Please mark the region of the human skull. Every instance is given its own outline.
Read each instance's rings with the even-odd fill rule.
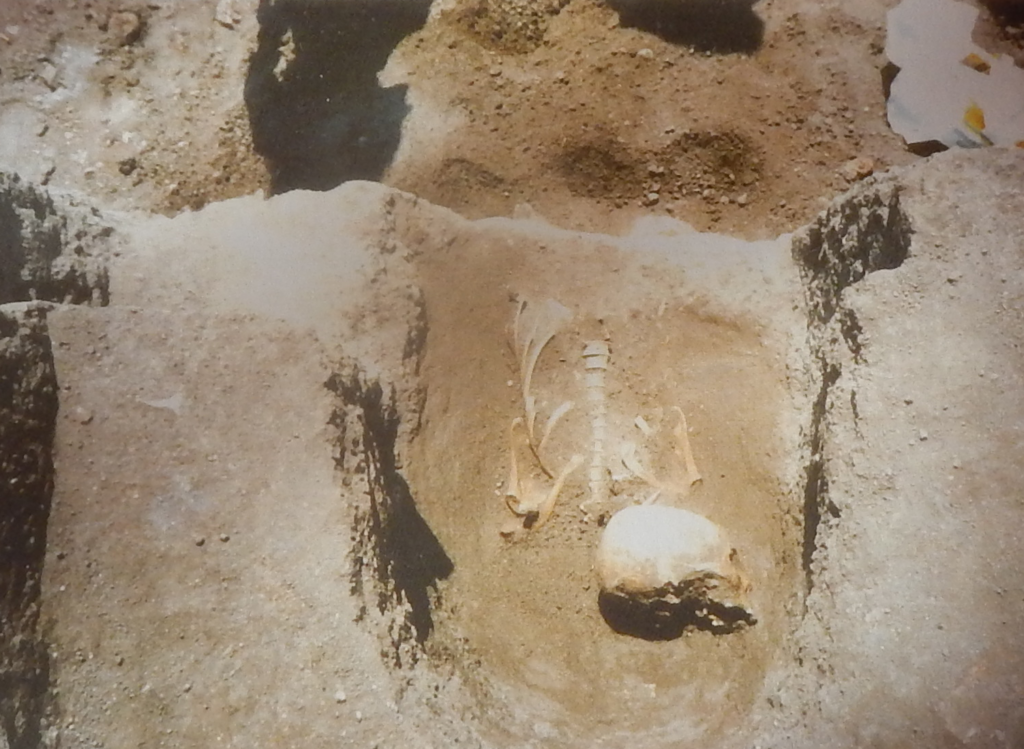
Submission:
[[[600,580],[602,612],[610,625],[619,631],[655,639],[677,636],[688,626],[721,632],[732,631],[757,621],[743,600],[750,587],[739,567],[737,555],[720,528],[705,517],[680,508],[656,505],[630,506],[613,515],[604,530],[597,552],[596,569]]]

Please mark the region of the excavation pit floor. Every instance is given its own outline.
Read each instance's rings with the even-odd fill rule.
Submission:
[[[714,740],[728,733],[730,719],[751,709],[758,684],[793,621],[801,588],[799,504],[787,499],[784,487],[799,470],[787,461],[786,423],[797,423],[795,396],[787,391],[785,342],[800,338],[801,322],[782,301],[798,280],[785,243],[747,243],[700,235],[672,225],[663,233],[616,240],[567,234],[538,225],[523,233],[508,222],[492,221],[480,233],[422,260],[429,333],[421,374],[428,396],[405,472],[420,510],[455,564],[446,592],[456,609],[448,618],[480,659],[475,671],[493,677],[493,702],[530,730],[515,739],[539,738],[534,730],[563,745],[591,745],[605,736],[640,737],[649,745],[669,745],[683,737]],[[700,512],[726,529],[751,579],[759,624],[729,637],[698,631],[663,643],[617,634],[600,612],[594,558],[602,523],[617,509],[646,500],[656,490],[627,468],[622,456],[631,455],[653,475],[683,488],[672,442],[678,407],[687,415],[696,460],[706,479],[688,495],[666,489],[660,500]],[[502,496],[509,490],[509,427],[523,410],[522,377],[513,345],[515,310],[524,299],[555,300],[571,316],[541,353],[531,379],[539,426],[564,402],[576,404],[555,426],[543,454],[555,473],[577,453],[590,456],[593,440],[582,353],[588,340],[607,341],[612,353],[605,379],[608,499],[593,501],[586,469],[575,471],[559,495],[552,519],[541,527],[501,534],[513,518]],[[753,277],[767,286],[742,302],[718,300],[721,285],[749,283]],[[782,305],[771,327],[765,309]],[[717,268],[701,267],[711,248]]]

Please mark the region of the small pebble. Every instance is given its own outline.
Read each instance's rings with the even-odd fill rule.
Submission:
[[[334,694],[334,698],[337,703],[341,704],[347,702],[347,696],[345,692],[340,690]]]
[[[646,59],[653,59],[654,55],[653,49],[646,48],[642,48],[636,52],[636,57]]]
[[[222,542],[227,542],[231,539],[228,533],[224,533],[220,534],[219,539]]]
[[[93,415],[92,411],[81,406],[77,406],[72,409],[71,417],[77,422],[84,425],[91,423],[93,419]]]
[[[234,6],[233,0],[220,0],[217,5],[215,11],[214,20],[223,27],[229,29],[233,29],[241,20],[241,14]]]
[[[53,92],[58,87],[57,78],[57,69],[51,62],[44,62],[39,68],[38,74],[43,83]]]
[[[926,441],[928,438],[928,433],[927,431],[923,429],[919,431],[918,437],[921,442]]]
[[[118,170],[122,175],[127,176],[131,175],[139,166],[137,158],[129,157],[128,158],[121,160],[118,165]]]
[[[197,547],[202,547],[205,543],[205,538],[201,536],[196,538],[194,542]]]
[[[120,11],[112,14],[108,22],[108,32],[116,43],[120,46],[127,46],[132,44],[140,38],[142,30],[142,23],[140,18],[136,13],[129,11]]]
[[[873,159],[866,157],[857,157],[847,162],[840,167],[839,171],[841,176],[848,182],[854,182],[862,180],[874,173],[876,166]]]

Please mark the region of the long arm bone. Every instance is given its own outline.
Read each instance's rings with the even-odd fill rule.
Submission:
[[[524,491],[520,481],[515,437],[515,428],[523,424],[523,418],[517,417],[510,423],[509,432],[510,472],[505,493],[506,504],[513,513],[520,516],[528,513],[523,510],[522,504]]]

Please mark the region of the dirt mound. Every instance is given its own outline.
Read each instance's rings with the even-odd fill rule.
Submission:
[[[463,28],[482,44],[499,52],[522,54],[535,50],[543,42],[552,17],[557,15],[569,4],[569,0],[544,0],[540,2],[531,2],[527,0],[476,0],[452,11],[455,25]]]
[[[701,132],[684,132],[659,149],[630,151],[620,140],[606,137],[572,147],[558,157],[558,171],[564,175],[569,191],[574,195],[606,201],[617,208],[631,203],[654,206],[663,200],[703,202],[711,214],[716,215],[721,208],[733,204],[744,206],[754,200],[753,188],[760,180],[760,159],[742,133],[705,131]]]
[[[259,190],[328,189],[348,179],[379,179],[472,217],[510,215],[525,202],[561,226],[618,233],[648,211],[680,218],[697,227],[767,238],[809,221],[828,198],[849,186],[839,169],[853,157],[873,158],[876,168],[912,161],[885,123],[880,77],[885,1],[864,0],[854,6],[790,0],[780,3],[644,2],[478,0],[442,3],[286,2],[223,0],[218,7],[194,0],[165,6],[100,2],[61,11],[16,1],[0,10],[0,66],[5,73],[0,120],[0,157],[8,168],[55,187],[82,189],[118,208],[145,208],[172,213]],[[684,133],[719,133],[735,140],[717,145],[686,141],[687,150],[708,150],[708,166],[724,148],[757,158],[756,181],[735,193],[717,189],[711,198],[667,195],[652,203],[647,164]],[[625,168],[611,175],[613,186],[583,185],[558,164],[593,146],[608,150],[608,140],[620,143]],[[747,192],[746,204],[720,201]],[[612,196],[593,206],[591,193]]]

